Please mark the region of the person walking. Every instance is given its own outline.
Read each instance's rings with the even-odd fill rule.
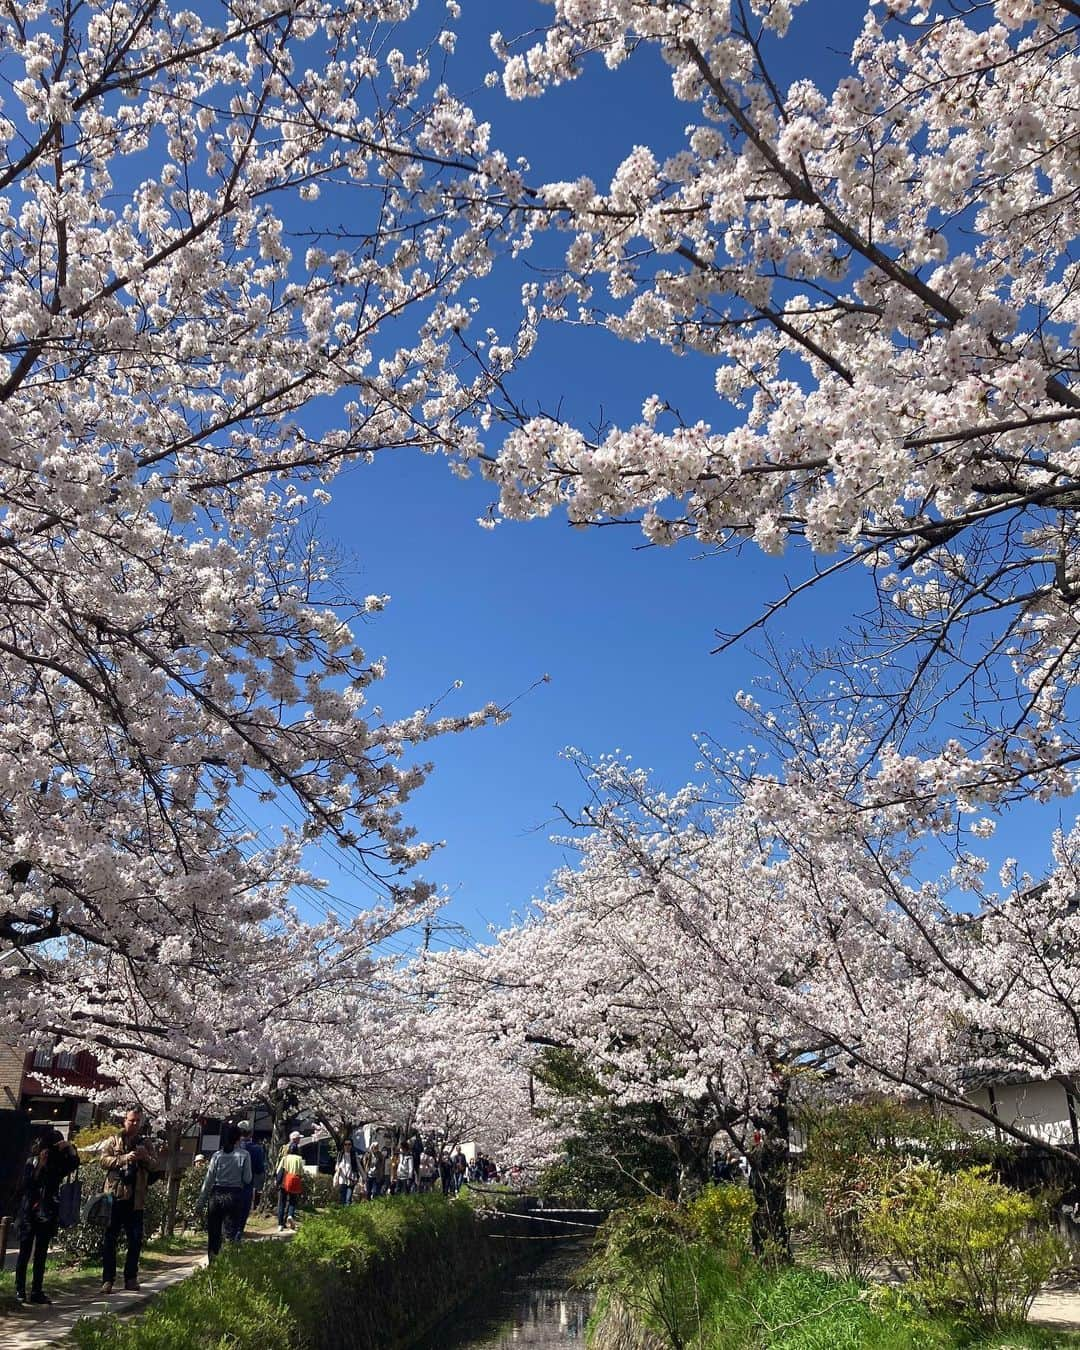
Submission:
[[[419,1166],[418,1179],[420,1192],[425,1193],[432,1191],[437,1170],[436,1160],[432,1154],[425,1150],[421,1155]]]
[[[242,1237],[252,1210],[258,1205],[265,1182],[266,1162],[265,1148],[252,1139],[250,1122],[242,1119],[237,1126],[239,1137],[236,1146],[247,1152],[251,1163],[251,1182],[244,1187],[238,1237]]]
[[[281,1152],[275,1174],[279,1190],[278,1199],[278,1233],[296,1228],[296,1208],[304,1188],[304,1166],[299,1147],[301,1136],[299,1131],[292,1131],[288,1143]]]
[[[452,1180],[454,1194],[458,1194],[466,1180],[468,1163],[459,1145],[451,1159],[453,1173]]]
[[[387,1161],[387,1190],[389,1195],[396,1195],[398,1191],[398,1181],[401,1156],[399,1147],[395,1144]]]
[[[412,1194],[416,1187],[413,1157],[411,1152],[406,1151],[401,1153],[398,1171],[398,1184],[399,1192],[405,1194]]]
[[[454,1172],[453,1165],[448,1150],[444,1149],[440,1152],[438,1164],[441,1190],[444,1195],[452,1195],[454,1188]]]
[[[15,1297],[19,1303],[50,1304],[51,1300],[44,1294],[43,1281],[49,1243],[57,1231],[59,1216],[59,1189],[63,1179],[79,1166],[78,1151],[53,1127],[46,1127],[37,1141],[35,1151],[25,1164],[17,1220],[19,1246],[15,1272]],[[32,1279],[29,1300],[26,1291],[26,1277],[32,1260]]]
[[[366,1184],[366,1194],[369,1201],[379,1196],[382,1192],[385,1184],[386,1168],[386,1158],[384,1152],[377,1143],[373,1143],[364,1154],[363,1161],[363,1168]]]
[[[196,1206],[197,1212],[207,1211],[208,1257],[212,1262],[220,1251],[223,1231],[226,1239],[233,1243],[240,1240],[244,1216],[245,1190],[250,1198],[252,1172],[250,1154],[238,1144],[238,1128],[227,1123],[222,1126],[219,1148],[210,1160]]]
[[[333,1183],[338,1189],[339,1202],[343,1205],[349,1205],[352,1201],[353,1193],[359,1179],[357,1162],[351,1138],[347,1138],[343,1141],[341,1153],[337,1160],[333,1177]]]
[[[151,1172],[157,1168],[157,1155],[145,1136],[146,1122],[140,1107],[133,1107],[125,1114],[120,1134],[107,1139],[99,1154],[105,1173],[104,1191],[113,1197],[110,1218],[104,1233],[102,1246],[103,1264],[101,1293],[112,1294],[116,1275],[116,1250],[120,1232],[125,1234],[127,1247],[124,1265],[124,1289],[139,1290],[138,1272],[143,1236],[143,1226],[146,1194]]]

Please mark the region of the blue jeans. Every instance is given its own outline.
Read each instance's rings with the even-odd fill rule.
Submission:
[[[353,1192],[354,1188],[352,1184],[339,1184],[338,1189],[340,1205],[349,1205],[352,1201]]]
[[[298,1196],[285,1191],[283,1187],[279,1187],[278,1204],[278,1227],[284,1227],[287,1219],[295,1221]]]
[[[125,1284],[137,1280],[143,1235],[143,1209],[134,1209],[132,1200],[114,1200],[110,1220],[103,1237],[103,1283],[114,1283],[116,1274],[116,1251],[118,1238],[122,1229],[126,1235],[127,1247],[123,1271]]]
[[[370,1176],[366,1178],[366,1192],[368,1200],[376,1198],[381,1194],[383,1187],[383,1179]]]

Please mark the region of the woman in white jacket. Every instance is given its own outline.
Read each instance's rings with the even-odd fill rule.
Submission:
[[[339,1200],[343,1206],[351,1203],[354,1189],[359,1178],[357,1163],[351,1139],[345,1138],[336,1164],[332,1182],[338,1189]]]

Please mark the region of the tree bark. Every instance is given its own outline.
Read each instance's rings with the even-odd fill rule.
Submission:
[[[751,1221],[751,1234],[755,1255],[766,1260],[787,1265],[793,1260],[787,1210],[787,1194],[790,1171],[790,1122],[788,1106],[788,1089],[785,1083],[778,1091],[773,1108],[769,1114],[756,1122],[760,1132],[760,1139],[750,1152],[749,1159],[751,1165],[750,1188],[756,1202],[756,1208]]]
[[[166,1153],[165,1166],[166,1188],[166,1200],[163,1230],[165,1235],[170,1237],[174,1235],[179,1204],[180,1189],[182,1174],[180,1145],[184,1126],[178,1123],[169,1123],[166,1127]]]

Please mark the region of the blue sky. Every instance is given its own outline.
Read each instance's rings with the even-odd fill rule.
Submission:
[[[710,656],[717,628],[736,629],[786,589],[785,575],[802,575],[804,559],[768,559],[751,547],[736,558],[705,557],[694,544],[663,551],[644,548],[635,529],[573,530],[560,518],[484,531],[474,522],[492,500],[492,489],[478,480],[460,482],[439,458],[399,455],[348,470],[338,479],[318,531],[353,557],[356,590],[392,594],[391,608],[371,621],[364,638],[369,653],[389,656],[390,675],[377,696],[391,715],[425,704],[460,678],[465,686],[446,706],[454,710],[513,699],[547,673],[552,679],[516,703],[510,724],[433,743],[436,771],[409,811],[422,836],[447,842],[424,873],[450,892],[447,918],[476,934],[524,909],[565,855],[548,837],[561,829],[556,804],[574,812],[582,796],[576,771],[559,756],[568,744],[595,755],[621,748],[672,788],[694,776],[696,730],[733,746],[747,739],[732,696],[761,670],[748,649]],[[494,18],[506,35],[537,25],[549,11],[532,0],[502,0],[498,6],[466,2],[459,53],[447,68],[452,84],[470,90],[479,115],[494,122],[494,142],[531,160],[535,181],[587,173],[602,182],[636,142],[649,143],[661,154],[677,148],[694,108],[672,102],[666,69],[652,54],[637,56],[615,75],[602,70],[537,102],[514,105],[481,84],[492,63],[485,40]],[[585,421],[634,418],[648,392],[674,392],[684,410],[720,425],[726,415],[712,394],[709,366],[579,329],[546,336],[516,388],[521,396]],[[779,616],[770,632],[778,649],[830,641],[871,596],[865,576],[851,574],[818,589]],[[794,34],[781,49],[785,65],[796,53],[822,81],[836,76],[836,50],[852,37],[862,6],[841,7],[853,30],[821,29],[821,4],[799,11]],[[1013,852],[1036,870],[1045,860],[1045,829],[1060,818],[1057,809],[1021,813],[992,846],[995,858]],[[362,903],[366,896],[320,852],[311,859],[337,892]],[[497,309],[514,315],[518,277]]]

